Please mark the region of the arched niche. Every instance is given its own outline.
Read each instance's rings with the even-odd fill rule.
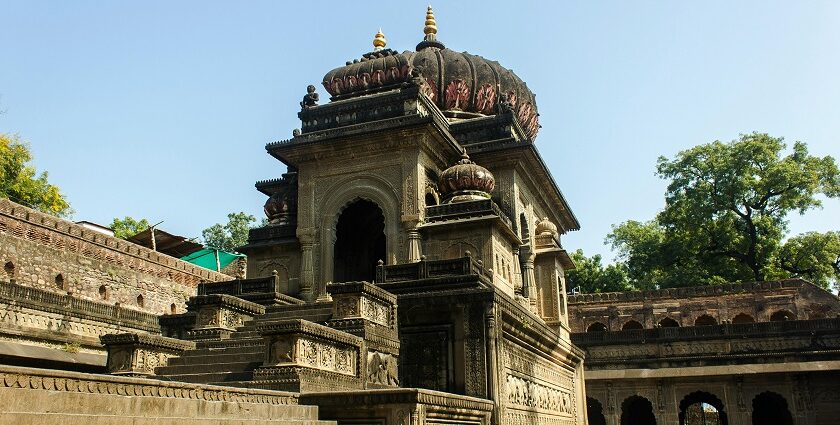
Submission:
[[[744,313],[740,313],[735,316],[734,316],[732,320],[732,324],[742,324],[755,323],[755,319],[751,315]]]
[[[713,317],[707,314],[703,314],[695,319],[695,326],[707,326],[718,325],[717,320]]]
[[[646,398],[641,396],[635,395],[623,400],[621,407],[621,412],[620,425],[656,425],[656,419],[653,410],[653,404]]]
[[[681,401],[679,405],[679,425],[728,425],[728,420],[723,402],[716,395],[703,391],[696,391],[685,396]]]
[[[759,394],[752,400],[752,425],[793,425],[793,419],[786,399],[778,393],[767,391]]]
[[[661,320],[658,322],[659,327],[664,328],[671,328],[680,327],[679,323],[675,320],[669,317],[666,317]]]
[[[606,325],[600,322],[594,322],[587,327],[586,332],[604,332],[608,331],[608,329]]]
[[[770,321],[787,321],[796,320],[795,315],[791,312],[787,310],[778,310],[771,314]]]
[[[629,320],[622,325],[622,330],[640,330],[644,328],[642,324],[639,322],[635,320]]]
[[[397,263],[400,232],[400,205],[397,194],[388,182],[376,176],[361,176],[335,185],[325,193],[324,200],[320,206],[315,206],[320,215],[320,249],[319,273],[321,282],[334,282],[334,245],[336,241],[338,221],[345,208],[360,200],[368,201],[377,205],[381,211],[384,218],[385,250],[385,257],[383,261],[387,264]],[[319,279],[316,276],[316,286]]]

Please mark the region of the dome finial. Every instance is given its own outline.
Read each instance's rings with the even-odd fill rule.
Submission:
[[[427,9],[424,30],[425,35],[424,39],[428,41],[433,41],[437,32],[437,28],[434,13],[431,5],[429,5]]]
[[[387,41],[383,33],[382,32],[381,27],[378,32],[377,32],[373,41],[374,51],[379,51],[383,49],[386,45]]]
[[[424,25],[424,40],[418,44],[416,50],[419,51],[428,47],[435,47],[439,49],[444,49],[445,47],[442,43],[438,42],[436,37],[437,31],[436,19],[431,5],[428,5]]]

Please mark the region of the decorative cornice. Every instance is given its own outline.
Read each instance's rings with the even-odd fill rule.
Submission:
[[[102,344],[107,346],[122,345],[134,345],[152,348],[159,348],[177,351],[183,351],[192,349],[196,346],[194,342],[165,337],[159,335],[131,333],[124,333],[120,334],[109,334],[100,336],[100,340]]]
[[[373,284],[362,281],[358,281],[356,282],[351,282],[331,283],[327,285],[327,292],[332,295],[353,293],[354,294],[363,294],[391,305],[395,304],[397,301],[397,296]]]
[[[248,301],[231,295],[223,294],[212,294],[210,295],[199,295],[190,298],[187,303],[190,310],[194,311],[203,306],[210,306],[219,307],[251,315],[259,315],[265,313],[265,307],[259,304]]]
[[[490,400],[418,388],[397,388],[393,389],[383,389],[356,391],[325,392],[301,394],[300,399],[301,403],[323,406],[379,406],[387,404],[420,404],[450,408],[465,409],[488,413],[492,411],[494,403]]]
[[[264,336],[283,334],[302,334],[322,339],[341,343],[355,347],[362,347],[364,340],[359,337],[322,325],[301,319],[288,319],[280,321],[260,324],[256,327],[257,332]]]

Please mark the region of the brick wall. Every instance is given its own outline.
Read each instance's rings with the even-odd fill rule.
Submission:
[[[0,273],[6,273],[5,279],[21,285],[70,294],[75,296],[156,314],[170,313],[174,303],[176,312],[184,312],[184,301],[196,291],[197,283],[204,281],[229,281],[229,276],[205,269],[132,243],[87,229],[73,223],[44,214],[4,199],[0,200]]]

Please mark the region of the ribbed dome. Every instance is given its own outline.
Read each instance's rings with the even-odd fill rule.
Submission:
[[[518,76],[498,63],[476,55],[450,50],[435,40],[421,42],[418,46],[418,51],[398,53],[389,49],[375,51],[364,55],[361,59],[350,62],[329,72],[324,76],[323,85],[335,101],[391,89],[411,81],[413,73],[422,77],[424,93],[448,116],[454,118],[467,118],[498,113],[500,102],[509,104],[521,125],[532,139],[536,137],[539,127],[535,96]]]

